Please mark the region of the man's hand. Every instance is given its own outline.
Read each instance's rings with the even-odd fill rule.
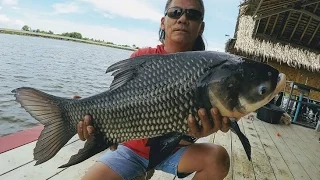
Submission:
[[[94,134],[94,127],[92,125],[92,121],[91,116],[87,115],[86,115],[83,120],[82,122],[82,120],[78,123],[77,128],[77,132],[79,137],[82,141],[89,140],[91,139]]]
[[[196,138],[200,138],[205,137],[218,131],[219,129],[223,132],[228,132],[230,127],[230,119],[226,117],[222,117],[220,113],[217,108],[212,108],[210,111],[213,120],[213,124],[209,119],[207,113],[206,115],[206,111],[204,108],[200,108],[198,112],[198,116],[200,117],[202,128],[200,128],[194,117],[190,114],[188,118],[188,123],[191,135],[195,137]]]
[[[77,132],[80,140],[84,141],[86,140],[90,140],[94,134],[94,127],[92,125],[92,119],[90,115],[86,115],[83,120],[80,121],[77,125]],[[117,149],[117,145],[113,145],[108,148],[113,151]],[[82,98],[79,96],[73,96],[73,99],[77,99]]]

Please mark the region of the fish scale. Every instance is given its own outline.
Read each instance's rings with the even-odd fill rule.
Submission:
[[[121,126],[114,126],[106,132],[105,137],[109,142],[118,143],[121,141],[126,141],[130,139],[149,137],[151,137],[160,133],[165,133],[169,132],[173,129],[183,133],[187,133],[187,127],[186,118],[188,113],[196,114],[195,109],[189,109],[196,103],[188,99],[192,98],[192,93],[186,93],[192,90],[191,86],[201,73],[197,73],[195,77],[188,83],[184,82],[188,79],[188,74],[178,73],[181,77],[180,81],[175,81],[176,78],[169,75],[176,73],[179,69],[173,65],[171,66],[166,66],[165,69],[167,73],[167,76],[159,76],[156,70],[149,74],[147,73],[142,77],[144,84],[138,83],[134,83],[138,86],[134,88],[143,88],[146,86],[150,87],[151,84],[159,83],[163,82],[162,88],[156,92],[151,90],[139,94],[134,98],[135,102],[134,107],[141,107],[136,109],[138,111],[126,111],[126,109],[132,108],[133,103],[126,101],[134,93],[124,86],[124,88],[126,93],[117,93],[114,99],[111,103],[113,108],[105,111],[111,116],[108,116],[112,123],[120,123]],[[163,126],[156,132],[151,131],[148,133],[143,133],[142,137],[141,136],[141,132],[133,128],[129,129],[128,133],[120,139],[120,136],[115,135],[118,129],[124,128],[127,121],[127,127],[131,127],[135,125],[143,124],[146,119],[150,122],[154,119],[155,124],[151,125],[149,124],[145,125],[147,130],[149,126],[153,127],[160,123],[162,118],[164,119],[168,118],[170,120],[165,124],[168,126]],[[97,116],[94,114],[99,114],[97,110],[98,110],[97,106],[102,109],[108,109],[108,105],[100,102],[96,107],[94,106],[87,106],[87,103],[92,104],[95,102],[89,101],[80,106],[89,108],[84,112],[80,110],[84,108],[79,108],[80,111],[72,109],[72,113],[78,111],[78,114],[91,114],[95,120],[95,125],[97,129],[104,129],[103,125],[105,121],[102,116]],[[175,114],[173,107],[179,107],[179,111],[184,113]],[[133,117],[126,121],[126,116]],[[128,103],[123,103],[118,99],[121,99]],[[80,107],[75,102],[74,106]],[[160,67],[155,65],[154,64],[153,68]],[[133,121],[139,123],[135,124],[132,124]],[[130,87],[133,83],[126,85]],[[188,62],[186,66],[191,66]],[[122,91],[120,87],[118,91]],[[108,98],[112,99],[112,95]],[[183,121],[178,123],[175,121]],[[157,77],[164,77],[162,78],[155,78]],[[123,111],[127,113],[124,115]],[[78,119],[72,119],[76,121]]]

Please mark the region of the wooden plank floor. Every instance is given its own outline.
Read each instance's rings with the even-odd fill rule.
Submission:
[[[252,147],[252,162],[248,161],[245,152],[239,139],[236,135],[230,132],[226,133],[219,132],[207,137],[199,139],[197,143],[208,142],[218,144],[226,148],[230,156],[231,162],[231,166],[226,180],[240,180],[244,179],[255,180],[320,180],[320,133],[313,130],[296,125],[277,125],[266,123],[255,118],[255,115],[253,119],[242,118],[239,122],[240,128],[248,138]],[[0,180],[16,179],[23,180],[39,180],[48,179],[52,180],[69,179],[81,179],[87,170],[103,152],[96,155],[84,162],[69,168],[59,169],[57,167],[67,162],[71,155],[75,154],[78,150],[83,147],[84,142],[80,141],[75,135],[68,143],[54,158],[43,164],[35,166],[32,157],[32,152],[36,142],[33,142],[7,152],[0,154]],[[151,179],[156,180],[178,179],[172,175],[158,171],[156,171]],[[185,180],[192,179],[193,174],[187,178]],[[281,136],[276,136],[278,132]]]

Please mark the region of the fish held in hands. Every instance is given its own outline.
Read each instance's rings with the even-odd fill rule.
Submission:
[[[111,72],[114,77],[109,89],[96,95],[81,99],[69,99],[55,96],[30,87],[22,87],[13,90],[15,98],[27,112],[44,126],[34,149],[34,157],[37,165],[45,162],[55,156],[58,152],[77,132],[77,124],[86,115],[91,115],[96,136],[86,142],[83,148],[76,154],[70,157],[69,162],[59,167],[67,167],[77,164],[106,149],[112,145],[135,139],[149,138],[147,146],[150,146],[150,155],[148,169],[153,168],[168,156],[176,146],[189,132],[187,118],[190,113],[199,121],[197,112],[200,108],[204,108],[208,111],[213,107],[217,107],[222,115],[231,118],[231,131],[237,134],[242,143],[248,157],[251,161],[251,147],[249,141],[241,131],[237,123],[238,119],[258,109],[273,99],[284,87],[286,76],[271,66],[227,53],[211,51],[192,51],[167,54],[158,54],[146,55],[122,60],[112,65],[107,69],[107,73]]]

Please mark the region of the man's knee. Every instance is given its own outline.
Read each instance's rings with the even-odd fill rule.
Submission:
[[[225,148],[219,145],[210,145],[209,144],[210,148],[207,148],[207,151],[205,159],[207,169],[208,168],[210,168],[210,171],[218,172],[224,177],[228,174],[230,166],[230,158],[228,153]]]

